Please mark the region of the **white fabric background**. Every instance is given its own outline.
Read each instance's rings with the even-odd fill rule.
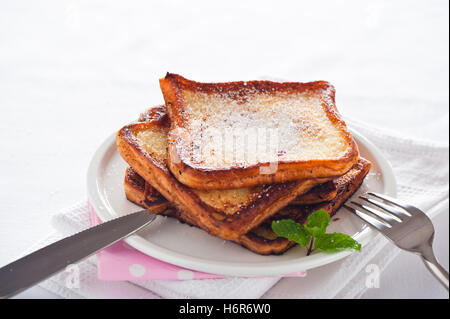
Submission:
[[[337,105],[344,115],[414,138],[429,140],[448,147],[448,78],[448,1],[294,1],[290,2],[194,1],[189,2],[169,1],[151,3],[146,1],[70,1],[39,1],[0,2],[0,129],[2,177],[0,181],[0,265],[6,264],[22,251],[51,232],[49,213],[67,206],[85,196],[85,174],[90,157],[103,139],[148,106],[163,102],[157,79],[169,71],[202,81],[247,80],[266,77],[300,81],[324,79],[333,83],[337,90]],[[447,297],[435,286],[421,264],[402,254],[383,274],[382,287],[367,293],[368,297]],[[444,218],[443,229],[437,236],[438,255],[448,267],[448,221]],[[27,296],[36,297],[46,295],[41,290],[32,290]]]

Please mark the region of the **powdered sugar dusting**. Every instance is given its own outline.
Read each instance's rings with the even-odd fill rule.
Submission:
[[[214,169],[218,168],[245,167],[260,163],[334,158],[339,157],[346,151],[348,146],[342,134],[332,123],[328,118],[322,107],[320,96],[312,92],[291,94],[280,92],[273,92],[239,95],[226,93],[216,94],[185,91],[184,96],[187,108],[186,112],[187,125],[186,129],[190,141],[195,142],[190,145],[183,145],[181,157],[185,162],[198,167]]]

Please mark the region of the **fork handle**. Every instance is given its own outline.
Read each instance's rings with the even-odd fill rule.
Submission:
[[[435,256],[431,245],[426,245],[421,249],[421,253],[420,255],[424,263],[428,269],[434,276],[448,291],[449,289],[449,274],[447,270],[440,265]]]

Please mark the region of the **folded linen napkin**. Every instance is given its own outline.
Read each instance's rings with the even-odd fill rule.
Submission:
[[[104,281],[98,280],[95,258],[91,258],[79,264],[80,282],[79,287],[68,287],[66,280],[68,275],[64,272],[42,283],[41,286],[67,298],[212,298],[295,298],[358,298],[367,288],[366,282],[367,276],[365,270],[367,265],[376,264],[381,272],[398,254],[399,250],[385,239],[382,235],[378,235],[360,253],[352,255],[340,261],[309,271],[305,278],[284,278],[274,288],[270,289],[281,278],[233,278],[177,281],[158,281],[154,280],[121,282]],[[448,206],[449,151],[448,146],[424,141],[420,141],[402,137],[397,134],[350,119],[347,123],[374,143],[391,163],[398,183],[398,197],[422,209],[430,216],[434,216],[446,210]],[[57,214],[54,219],[55,228],[65,235],[89,226],[89,216],[86,205],[82,203]]]

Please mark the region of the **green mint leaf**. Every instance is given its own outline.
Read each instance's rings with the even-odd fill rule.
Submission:
[[[351,237],[345,234],[339,233],[332,233],[330,234],[323,234],[319,236],[315,239],[314,246],[317,249],[321,250],[325,252],[337,252],[347,250],[355,250],[360,251],[362,245]]]
[[[311,238],[310,234],[306,231],[304,227],[300,224],[288,219],[282,219],[284,220],[272,221],[272,229],[278,236],[286,238],[299,244],[303,247],[306,247],[309,242],[310,242]]]
[[[330,217],[328,213],[324,210],[323,209],[319,209],[308,216],[307,221],[305,228],[312,236],[316,237],[325,234],[326,229],[328,226],[330,221]]]

